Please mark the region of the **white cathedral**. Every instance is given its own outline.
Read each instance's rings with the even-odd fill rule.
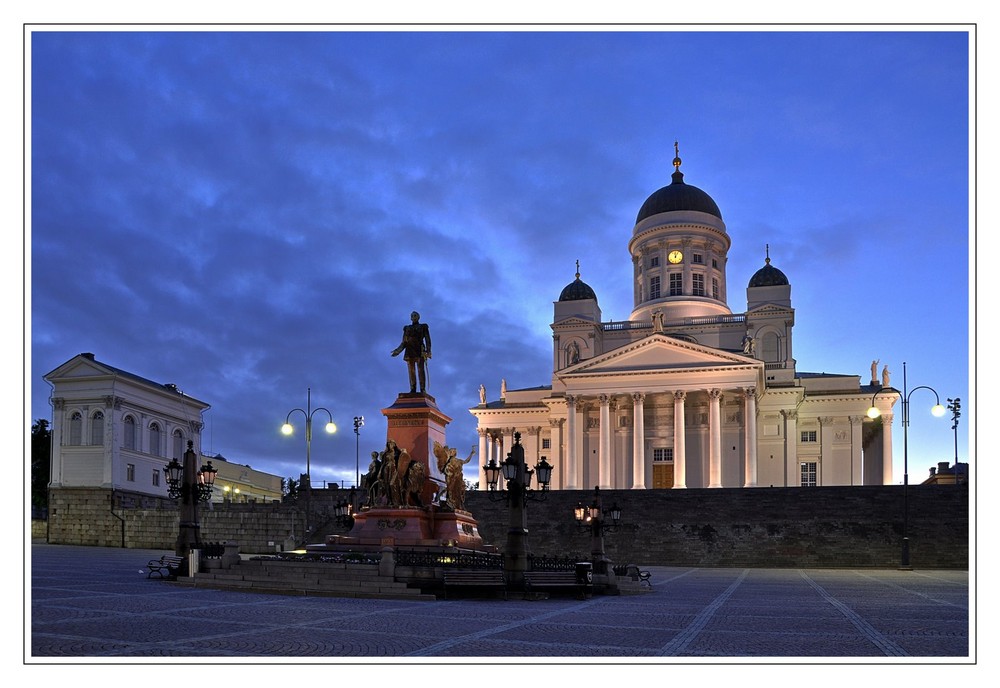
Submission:
[[[519,432],[529,467],[543,457],[553,468],[551,489],[733,488],[892,484],[892,408],[899,397],[884,371],[880,382],[873,361],[871,380],[863,386],[859,375],[798,372],[793,354],[794,312],[788,278],[767,259],[746,286],[746,312],[733,313],[728,304],[726,268],[731,241],[717,204],[705,191],[684,182],[680,157],[674,157],[672,183],[652,193],[641,206],[627,247],[633,263],[634,307],[627,321],[604,322],[595,291],[577,275],[553,304],[553,375],[549,386],[508,391],[502,382],[500,399],[488,400],[481,386],[479,405],[470,409],[478,424],[480,464],[491,458],[502,461]],[[874,403],[882,415],[872,421],[866,413]],[[487,484],[480,466],[479,485]]]

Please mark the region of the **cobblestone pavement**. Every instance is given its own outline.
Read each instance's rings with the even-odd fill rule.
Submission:
[[[204,589],[146,578],[143,565],[163,551],[35,544],[31,545],[30,580],[25,663],[56,664],[86,657],[111,663],[144,657],[148,663],[183,658],[230,662],[245,658],[311,658],[315,662],[345,662],[358,657],[377,657],[418,663],[429,658],[453,662],[484,663],[504,658],[590,658],[590,662],[610,658],[666,663],[695,658],[773,658],[783,661],[821,661],[850,658],[862,663],[890,663],[919,657],[922,663],[975,664],[975,647],[970,648],[969,577],[966,570],[703,569],[679,567],[651,567],[653,593],[592,599],[399,601],[273,595]]]

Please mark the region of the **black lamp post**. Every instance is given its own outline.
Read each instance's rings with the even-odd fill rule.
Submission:
[[[953,423],[952,428],[954,432],[955,461],[954,468],[954,481],[957,486],[959,483],[959,471],[958,448],[958,420],[961,415],[961,399],[956,397],[955,399],[946,399],[949,403],[947,409],[952,412],[952,419]]]
[[[180,499],[179,512],[179,531],[175,544],[175,555],[186,558],[190,551],[200,547],[200,526],[197,506],[199,502],[208,502],[211,498],[217,471],[209,461],[198,470],[197,465],[197,456],[193,449],[193,441],[189,440],[183,458],[183,465],[174,458],[165,466],[165,473],[168,489],[168,496],[172,499]]]
[[[504,551],[504,567],[508,582],[514,588],[523,587],[529,555],[527,543],[527,517],[526,502],[532,500],[545,500],[551,480],[552,467],[542,456],[532,471],[525,463],[523,447],[520,442],[521,434],[515,431],[513,445],[503,464],[497,464],[494,456],[483,466],[488,486],[487,493],[491,501],[505,500],[509,506],[509,524],[506,547]],[[531,487],[532,477],[537,474],[539,489],[534,491]],[[501,472],[507,488],[497,488]]]
[[[345,527],[349,527],[353,526],[354,520],[353,512],[354,514],[356,495],[356,488],[352,487],[348,498],[337,503],[334,508],[334,514],[336,522],[340,525]]]
[[[357,416],[353,418],[354,426],[354,432],[356,436],[356,479],[355,486],[360,486],[360,472],[359,449],[359,434],[360,428],[364,426],[364,416]]]
[[[286,420],[281,429],[282,433],[286,435],[291,435],[294,429],[290,422],[291,415],[296,412],[302,413],[305,417],[306,465],[306,533],[308,536],[311,526],[311,455],[312,419],[315,413],[322,411],[328,415],[328,422],[325,427],[326,431],[331,434],[336,432],[336,426],[333,421],[331,412],[323,406],[312,410],[311,403],[311,388],[307,388],[307,406],[305,410],[298,408],[292,409],[286,416]]]
[[[607,511],[603,509],[602,501],[599,486],[595,486],[593,502],[588,506],[578,505],[574,510],[574,516],[579,526],[589,530],[591,534],[591,548],[594,573],[598,575],[607,575],[610,561],[606,555],[604,540],[604,532],[609,531],[617,531],[620,526],[622,510],[615,502]]]
[[[935,405],[930,409],[933,416],[940,417],[945,414],[945,409],[940,403],[938,393],[932,388],[928,386],[919,386],[907,392],[907,380],[906,363],[903,361],[903,368],[902,421],[904,436],[904,472],[903,487],[904,505],[903,536],[900,569],[911,569],[908,533],[908,440],[909,414],[909,398],[912,393],[920,389],[927,389],[935,395]],[[874,394],[873,402],[868,411],[868,417],[875,419],[881,414],[874,405]]]

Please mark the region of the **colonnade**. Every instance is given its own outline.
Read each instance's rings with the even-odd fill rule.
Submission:
[[[556,417],[550,418],[551,462],[559,468],[558,483],[565,489],[588,489],[581,483],[583,478],[581,448],[579,443],[584,401],[598,403],[597,483],[603,488],[615,488],[612,442],[615,427],[612,421],[612,398],[623,396],[607,394],[588,395],[566,394],[565,399],[567,414],[565,420]],[[636,391],[629,394],[632,405],[632,485],[622,486],[634,489],[646,489],[646,459],[645,402],[649,391]],[[685,403],[688,398],[688,390],[664,391],[673,399],[673,442],[674,488],[687,488]],[[743,401],[745,461],[744,470],[744,487],[754,487],[757,483],[757,463],[756,390],[753,386],[738,389]],[[721,404],[723,390],[714,388],[707,390],[709,402],[709,482],[708,487],[722,487],[722,427]],[[514,428],[491,429],[479,428],[480,484],[485,485],[482,464],[493,458],[499,463],[503,461],[513,442]],[[535,436],[534,447],[541,447],[541,427],[518,428],[523,437]],[[525,457],[530,466],[538,457]]]

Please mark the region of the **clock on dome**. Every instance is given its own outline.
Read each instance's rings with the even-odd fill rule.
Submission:
[[[679,264],[683,259],[683,255],[681,251],[677,250],[672,250],[668,255],[668,261],[673,264]]]

